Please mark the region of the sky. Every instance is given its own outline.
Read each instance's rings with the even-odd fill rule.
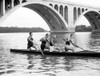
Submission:
[[[100,9],[100,0],[61,0],[59,1],[64,1],[71,2],[77,4],[77,3],[86,5],[95,7],[99,7]],[[59,0],[54,0],[57,1]]]
[[[33,11],[27,8],[20,8],[13,13],[7,18],[6,19],[1,26],[5,26],[12,27],[10,26],[24,27],[41,27],[47,30],[49,30],[49,28],[47,24],[43,19],[40,15],[39,17],[39,13],[38,15],[35,11]],[[100,8],[100,0],[59,0],[60,1],[70,2],[71,4],[71,2],[77,4],[77,3],[81,4],[85,4],[86,5]],[[88,21],[86,20],[84,16],[77,22],[77,25],[83,24],[88,25],[90,25]],[[54,0],[57,1],[58,1],[58,0]]]
[[[41,16],[40,18],[40,15],[36,13],[36,12],[31,10],[27,8],[26,8],[22,7],[24,8],[19,8],[18,10],[13,13],[7,18],[6,19],[3,23],[2,26],[7,26],[12,27],[10,26],[21,27],[41,27],[46,29],[50,29],[49,28],[47,24],[42,18]]]

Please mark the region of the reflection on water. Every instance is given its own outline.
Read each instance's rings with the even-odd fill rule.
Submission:
[[[66,76],[100,76],[100,58],[95,58],[87,57],[89,58],[77,57],[69,57],[65,56],[61,57],[57,56],[46,56],[30,54],[26,54],[10,53],[10,49],[13,48],[26,48],[27,42],[28,33],[5,33],[0,34],[0,76],[33,76]],[[85,49],[89,49],[88,50],[100,52],[99,50],[100,50],[99,46],[100,44],[100,36],[99,34],[95,34],[88,32],[84,33],[84,32],[80,33],[75,33],[73,37],[73,40],[76,44]],[[38,44],[40,44],[40,38],[41,38],[46,34],[44,33],[35,33],[34,32],[33,37]],[[62,39],[67,37],[70,35],[68,34],[56,34],[57,36],[57,41],[58,39],[59,43],[64,44],[64,41]],[[77,51],[78,49],[74,50]],[[78,50],[81,51],[81,49]]]

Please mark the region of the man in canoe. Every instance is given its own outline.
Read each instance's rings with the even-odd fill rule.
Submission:
[[[53,52],[54,51],[58,51],[57,43],[56,36],[57,35],[54,35],[50,38],[49,34],[46,34],[45,37],[41,38],[40,41],[42,42],[41,45],[41,50],[44,51],[44,49],[48,49],[48,51]]]
[[[53,35],[50,40],[50,44],[49,42],[50,46],[50,52],[56,51],[57,50],[58,51],[59,50],[57,46],[58,44],[57,45],[58,42],[56,38],[56,35]]]
[[[42,51],[44,51],[44,49],[48,49],[49,51],[49,45],[50,39],[49,34],[46,34],[45,37],[44,37],[40,39],[41,43],[41,47],[40,45]]]
[[[32,31],[31,33],[30,31],[29,36],[27,39],[28,42],[27,47],[28,50],[31,50],[32,47],[36,49],[37,52],[37,48],[34,40],[32,37]]]
[[[56,35],[53,35],[50,40],[50,46],[52,46],[56,45],[58,41],[56,39]]]
[[[74,44],[72,40],[71,41],[73,34],[70,34],[70,39],[66,38],[68,39],[64,39],[65,43],[65,52],[69,51],[70,49],[73,53],[74,51],[74,47],[79,47],[75,44]]]

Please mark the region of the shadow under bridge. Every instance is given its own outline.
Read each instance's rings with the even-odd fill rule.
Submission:
[[[35,11],[45,20],[49,27],[52,32],[68,32],[67,29],[66,24],[64,22],[61,18],[54,10],[47,6],[42,4],[30,4],[23,6],[25,7]],[[43,26],[42,23],[41,26]]]

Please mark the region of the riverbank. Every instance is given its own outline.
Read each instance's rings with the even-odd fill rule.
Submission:
[[[42,29],[44,28],[36,27],[29,28],[27,27],[0,27],[0,33],[8,33],[21,32],[46,32],[46,30]]]

